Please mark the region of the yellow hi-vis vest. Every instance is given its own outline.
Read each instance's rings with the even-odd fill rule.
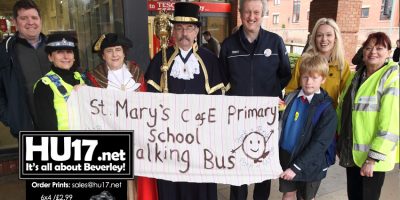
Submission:
[[[57,118],[58,130],[69,130],[68,119],[67,100],[70,95],[73,88],[73,86],[63,81],[63,80],[59,75],[55,73],[51,70],[51,71],[47,73],[44,77],[41,78],[41,80],[45,85],[49,85],[49,86],[53,92],[54,96],[53,102],[56,113]],[[74,72],[74,77],[75,79],[80,81],[80,84],[83,84],[84,82],[79,72]]]
[[[367,158],[370,151],[374,152],[378,152],[378,156],[382,156],[379,162],[375,162],[374,171],[391,171],[394,167],[395,163],[399,163],[399,75],[399,65],[391,60],[387,64],[371,75],[359,88],[357,93],[353,94],[352,117],[353,146],[352,149],[353,159],[356,165],[361,167]],[[346,86],[346,91],[352,82],[352,76]],[[338,109],[338,116],[341,117],[341,104]],[[345,95],[345,91],[341,97],[341,103]]]

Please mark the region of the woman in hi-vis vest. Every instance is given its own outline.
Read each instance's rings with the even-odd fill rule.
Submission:
[[[391,42],[388,36],[382,32],[377,32],[370,34],[362,46],[364,63],[356,73],[352,75],[346,84],[346,88],[344,93],[341,97],[341,103],[338,108],[339,123],[338,130],[339,135],[338,144],[338,155],[340,159],[339,164],[346,168],[347,182],[347,192],[349,200],[378,200],[384,183],[385,173],[392,170],[399,161],[399,65],[390,58],[391,50]]]
[[[53,131],[60,130],[68,130],[68,121],[67,100],[74,87],[78,85],[85,84],[79,72],[76,71],[77,67],[75,63],[75,56],[77,52],[77,43],[76,39],[66,34],[54,34],[49,36],[46,45],[45,50],[51,63],[50,71],[35,84],[34,89],[34,106],[37,112],[38,119],[37,128],[39,130]]]
[[[144,76],[138,65],[135,62],[126,60],[127,50],[133,46],[131,41],[127,38],[121,35],[114,33],[108,33],[100,36],[93,45],[93,52],[97,53],[104,62],[98,65],[93,71],[86,73],[87,78],[90,80],[92,86],[125,92],[146,92],[146,85],[144,80]],[[144,177],[135,177],[136,181],[134,182],[128,179],[128,199],[147,200],[157,200],[157,188],[155,179]]]

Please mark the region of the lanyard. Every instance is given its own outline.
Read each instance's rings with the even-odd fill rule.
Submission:
[[[184,64],[186,64],[186,63],[190,57],[193,52],[193,49],[191,49],[188,54],[187,54],[185,58],[184,59],[181,53],[181,51],[179,51],[179,55]]]

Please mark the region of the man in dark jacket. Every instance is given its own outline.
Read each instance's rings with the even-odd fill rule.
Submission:
[[[356,70],[357,72],[359,68],[360,69],[364,64],[363,59],[363,49],[361,46],[357,51],[353,58],[352,57],[352,62],[355,66],[356,64]]]
[[[282,91],[288,83],[291,78],[290,63],[285,46],[281,37],[276,34],[263,30],[261,27],[264,4],[263,0],[241,0],[240,11],[241,20],[243,25],[233,34],[222,43],[220,55],[220,59],[222,67],[222,71],[226,78],[225,82],[228,95],[249,96],[277,96],[282,97]],[[255,184],[253,199],[268,199],[270,191],[271,180],[267,180],[261,183]],[[230,199],[246,199],[247,195],[247,184],[239,187],[231,186],[231,190]]]
[[[400,61],[400,40],[397,40],[396,42],[396,46],[397,44],[395,51],[394,49],[393,57],[393,61],[398,62]]]
[[[15,35],[3,41],[0,45],[0,121],[4,124],[9,127],[13,136],[17,137],[20,130],[34,130],[36,117],[33,102],[33,84],[49,71],[50,64],[48,60],[47,55],[44,50],[46,38],[41,32],[42,27],[40,13],[38,6],[32,0],[21,0],[16,2],[13,8],[13,21],[18,31]]]
[[[218,56],[219,56],[220,49],[220,45],[218,40],[214,37],[213,37],[209,31],[204,31],[202,35],[207,42],[204,46],[205,47],[211,51]]]

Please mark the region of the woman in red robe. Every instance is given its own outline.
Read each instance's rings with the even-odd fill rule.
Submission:
[[[112,33],[108,33],[100,36],[93,46],[93,51],[99,54],[104,62],[100,64],[91,72],[86,72],[87,79],[89,79],[92,86],[114,90],[119,90],[125,92],[146,92],[146,86],[143,73],[135,62],[131,61],[127,62],[126,57],[128,49],[132,47],[132,42],[126,37]],[[128,181],[128,198],[131,199],[135,192],[135,187],[137,198],[133,199],[144,200],[157,200],[157,187],[155,179],[144,177],[136,177],[136,181]]]

